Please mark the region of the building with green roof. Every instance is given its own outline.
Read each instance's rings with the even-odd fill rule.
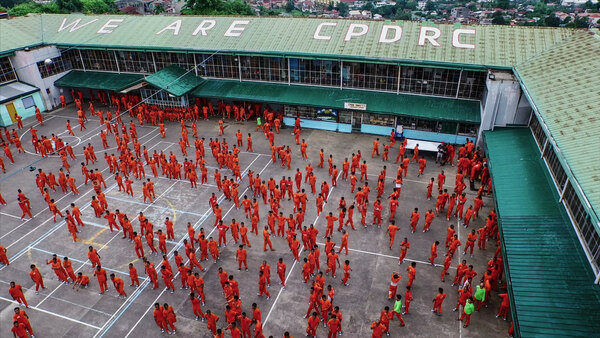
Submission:
[[[15,111],[26,118],[29,111],[19,111],[26,103],[50,109],[58,106],[61,94],[70,100],[69,89],[83,90],[85,96],[100,92],[136,93],[152,105],[183,109],[197,102],[236,102],[250,107],[259,102],[284,113],[284,123],[292,125],[298,116],[304,127],[350,133],[357,132],[388,135],[392,132],[436,146],[438,142],[461,144],[473,138],[489,155],[504,252],[516,336],[557,335],[589,336],[599,328],[600,232],[600,153],[595,149],[600,139],[600,36],[597,30],[511,26],[443,24],[426,22],[244,17],[96,16],[43,14],[0,21],[0,63],[1,125],[9,125]],[[560,245],[569,248],[568,264],[544,265],[547,276],[565,274],[565,266],[581,271],[573,279],[578,287],[529,292],[536,268],[552,248],[552,237],[542,237],[546,224],[548,231],[562,236]],[[565,294],[571,299],[586,298],[571,316],[543,316],[545,310],[566,305]],[[531,228],[530,239],[543,238],[535,248],[520,239],[519,232]],[[506,185],[517,184],[528,178],[536,189],[507,189]],[[15,83],[24,83],[32,90],[14,92]],[[540,199],[536,191],[553,194],[554,200]],[[548,172],[549,182],[541,178]]]

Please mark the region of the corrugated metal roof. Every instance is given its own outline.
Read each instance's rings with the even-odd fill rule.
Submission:
[[[513,26],[481,25],[460,27],[475,29],[475,35],[462,35],[458,41],[475,45],[474,49],[452,47],[453,24],[435,24],[412,21],[399,21],[390,23],[403,27],[400,41],[382,44],[379,40],[385,21],[291,18],[230,17],[158,16],[85,16],[78,14],[63,15],[45,14],[37,16],[0,21],[0,31],[7,31],[7,41],[0,40],[0,51],[16,48],[21,45],[17,37],[28,35],[37,37],[37,41],[42,42],[41,26],[43,29],[43,42],[47,44],[116,48],[158,49],[163,48],[200,51],[231,51],[284,54],[289,55],[324,55],[334,57],[351,57],[363,59],[408,60],[455,64],[509,67],[537,55],[573,34],[575,30],[560,28],[540,28]],[[428,43],[424,46],[418,46],[420,30],[423,25],[441,29],[441,36],[436,40],[442,45],[437,47]],[[368,25],[367,33],[346,41],[345,37],[351,24]],[[249,21],[246,25],[237,24],[245,28],[239,36],[224,36],[234,21]],[[192,34],[204,20],[214,20],[215,24],[204,36],[200,33]],[[313,39],[317,28],[322,22],[336,25],[322,27],[321,35],[331,36],[330,40]],[[177,36],[172,29],[157,34],[162,29],[176,22],[181,22]],[[105,27],[106,34],[97,33],[110,20],[120,20],[111,22],[115,27]],[[67,26],[80,19],[77,26]],[[15,24],[19,25],[20,29],[11,28]],[[387,37],[394,36],[392,31]]]
[[[27,47],[39,45],[43,43],[42,24],[42,16],[38,15],[33,15],[31,16],[0,20],[0,52],[2,54]]]
[[[277,103],[305,105],[319,107],[344,109],[344,102],[366,104],[366,111],[425,118],[436,120],[458,121],[479,124],[480,120],[480,102],[434,97],[387,93],[319,87],[250,82],[243,82],[227,80],[216,80],[210,79],[194,90],[193,95],[200,97],[229,98],[235,100],[242,100]]]
[[[205,81],[197,76],[192,72],[189,72],[182,68],[176,65],[171,65],[153,74],[147,76],[145,80],[153,86],[163,89],[169,93],[178,97],[184,95],[192,90]]]
[[[574,176],[598,217],[600,213],[600,153],[597,148],[600,141],[600,35],[588,32],[580,32],[564,42],[525,63],[516,67],[516,73],[520,78],[557,145],[559,150],[558,157],[567,162],[573,174],[567,173],[570,177]]]
[[[516,333],[523,337],[546,336],[565,337],[569,336],[592,337],[600,333],[600,289],[594,283],[594,277],[571,224],[558,200],[557,192],[551,185],[551,179],[540,158],[540,154],[530,130],[526,128],[519,128],[483,132],[493,184],[508,284]]]
[[[144,80],[144,76],[140,74],[123,74],[104,72],[83,71],[73,70],[54,82],[54,86],[61,87],[82,88],[99,89],[115,91],[121,91],[139,83]]]
[[[0,104],[7,102],[19,97],[32,93],[39,91],[40,89],[25,83],[16,81],[0,86]]]

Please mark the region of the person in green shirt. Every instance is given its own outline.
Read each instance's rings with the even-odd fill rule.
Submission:
[[[470,323],[470,317],[472,313],[473,313],[475,308],[473,302],[473,298],[469,297],[466,302],[464,307],[463,308],[463,313],[459,319],[456,320],[463,321],[466,316],[466,320],[463,326],[465,329]]]
[[[393,309],[394,315],[399,319],[401,328],[402,327],[405,326],[405,322],[404,322],[401,314],[402,312],[402,296],[399,294],[397,294]]]
[[[257,124],[256,131],[259,131],[257,130],[262,129],[262,123],[260,115],[258,118],[257,116]]]
[[[474,297],[477,302],[477,310],[479,311],[480,308],[482,304],[485,300],[486,294],[486,290],[482,281],[480,284],[476,286],[476,290],[474,296]]]

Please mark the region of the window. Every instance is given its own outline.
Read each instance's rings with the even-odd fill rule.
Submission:
[[[153,52],[154,62],[156,66],[156,71],[160,71],[162,69],[174,64],[179,66],[184,69],[189,70],[194,68],[195,63],[193,54],[179,53]]]
[[[37,66],[42,78],[45,78],[68,71],[72,69],[82,69],[82,64],[78,49],[76,50],[70,49],[63,52],[62,51],[60,56],[51,59],[51,63],[46,64],[45,60],[37,62]]]
[[[201,54],[196,56],[196,61],[198,64],[198,75],[200,76],[216,78],[222,78],[239,79],[239,69],[238,58],[232,55],[209,55]]]
[[[155,72],[154,63],[153,64],[152,54],[147,52],[133,51],[117,51],[116,53],[119,64],[119,68],[120,72],[139,73],[151,73]]]
[[[458,98],[463,98],[479,100],[483,97],[483,92],[485,91],[486,87],[487,72],[475,71],[463,71],[461,78],[460,84],[460,88],[458,94]]]
[[[280,82],[288,82],[287,69],[287,59],[283,58],[271,57],[245,56],[240,56],[241,63],[242,79],[259,81]]]
[[[377,125],[382,126],[386,126],[395,127],[395,117],[391,115],[376,114],[370,113],[363,113],[363,118],[362,123],[365,124]]]
[[[24,98],[23,97],[22,101],[24,109],[28,109],[35,106],[35,104],[34,100],[32,96],[29,96]]]
[[[112,71],[114,72],[118,71],[115,55],[113,51],[99,50],[80,50],[85,67],[86,70]]]
[[[343,62],[343,86],[345,87],[377,90],[397,92],[398,78],[398,66],[394,65],[353,62]]]
[[[458,135],[474,137],[476,137],[478,132],[478,125],[474,124],[463,123],[459,123],[458,126]]]
[[[313,60],[292,58],[289,59],[290,67],[290,79],[291,83],[308,84],[326,86],[340,86],[340,62],[336,61],[322,60]]]
[[[532,112],[533,116],[531,118],[530,127],[536,141],[537,142],[540,149],[543,149],[544,145],[547,140],[547,138],[537,117]]]
[[[0,59],[0,83],[4,83],[16,80],[16,74],[8,57],[3,57],[1,58]]]
[[[544,158],[546,159],[548,168],[549,168],[557,186],[562,189],[565,182],[567,176],[552,146],[548,145],[544,153]]]
[[[146,100],[146,103],[163,107],[168,107],[179,108],[188,106],[187,98],[186,96],[178,97],[171,95],[163,90],[162,90],[144,88],[140,90],[142,100]]]
[[[582,203],[569,181],[564,193],[563,200],[573,220],[585,242],[593,259],[594,263],[598,266],[600,266],[600,234],[596,230]]]
[[[317,117],[317,113],[316,115],[317,108],[311,107],[301,106],[297,106],[285,105],[284,108],[284,115],[290,117],[298,117],[304,119],[316,119]]]
[[[455,97],[457,92],[461,70],[434,68],[408,66],[402,66],[400,69],[400,91],[405,92],[421,94],[451,97]]]

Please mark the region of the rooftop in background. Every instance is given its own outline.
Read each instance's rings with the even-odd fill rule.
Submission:
[[[19,81],[16,81],[0,86],[0,104],[6,102],[10,101],[18,97],[22,96],[39,91],[39,88],[30,85]]]
[[[407,61],[423,63],[473,65],[510,68],[543,52],[574,34],[586,34],[576,30],[560,28],[542,28],[487,25],[477,26],[462,26],[458,24],[434,24],[430,22],[404,21],[377,21],[330,19],[241,17],[147,16],[86,16],[78,14],[62,15],[44,14],[17,18],[0,22],[0,53],[42,44],[65,46],[141,49],[146,50],[176,49],[183,50],[237,52],[307,56],[319,55],[337,58],[343,57],[372,60]],[[419,45],[420,36],[425,29],[427,35],[436,35],[435,28],[439,29],[438,47],[427,41]],[[473,45],[474,48],[453,47],[453,43]],[[388,35],[380,36],[386,25],[395,26],[387,31]],[[397,38],[397,26],[402,28],[401,37]],[[398,40],[393,42],[381,42],[382,38],[387,41]]]

